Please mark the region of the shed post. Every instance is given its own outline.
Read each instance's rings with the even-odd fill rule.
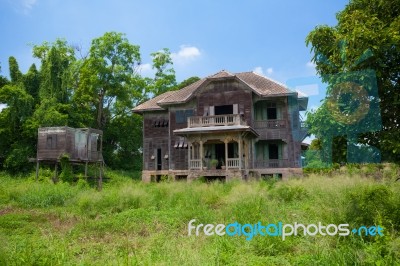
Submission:
[[[36,169],[36,181],[38,181],[39,167],[39,161],[37,158]]]
[[[57,160],[55,164],[55,169],[54,182],[55,184],[58,180],[58,165]]]
[[[100,192],[102,189],[102,176],[103,172],[102,174],[103,168],[103,162],[100,162],[99,173],[98,189]]]
[[[88,161],[86,161],[85,164],[85,178],[87,178],[88,166]]]

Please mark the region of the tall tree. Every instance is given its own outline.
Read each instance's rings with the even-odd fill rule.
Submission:
[[[140,138],[135,138],[134,132],[141,130],[141,118],[131,112],[132,108],[145,97],[149,82],[138,74],[136,70],[140,63],[141,59],[138,45],[131,44],[123,33],[109,32],[93,40],[89,53],[79,69],[79,83],[73,98],[73,105],[79,107],[75,114],[85,125],[104,130],[103,147],[103,154],[108,165],[117,168],[132,169],[135,165],[135,158],[139,160],[138,147],[141,143]]]
[[[9,80],[5,77],[1,75],[0,76],[0,89],[5,85],[9,83]],[[1,72],[1,64],[0,66],[0,74]]]
[[[175,73],[174,69],[172,68],[172,64],[173,64],[170,51],[165,48],[162,50],[151,54],[153,64],[152,68],[156,70],[155,77],[150,86],[150,91],[156,96],[171,90],[175,89],[176,84]]]
[[[384,160],[400,161],[400,125],[399,121],[400,113],[400,58],[400,2],[383,0],[351,0],[344,10],[337,15],[338,24],[334,27],[326,26],[318,26],[307,36],[306,43],[312,47],[313,57],[317,71],[324,81],[328,83],[328,96],[326,100],[328,109],[324,108],[318,109],[316,113],[322,113],[328,111],[335,116],[335,112],[343,117],[352,115],[351,110],[341,109],[340,104],[330,104],[333,98],[337,97],[336,102],[346,97],[346,92],[338,96],[335,92],[335,86],[338,80],[331,80],[343,77],[342,83],[347,79],[358,84],[369,93],[369,104],[378,107],[375,111],[380,109],[381,113],[379,119],[373,120],[375,116],[365,116],[361,121],[362,125],[357,129],[347,130],[341,132],[355,142],[359,142],[375,146],[381,150]],[[348,105],[348,109],[360,110],[364,96],[360,95]],[[330,130],[334,130],[339,125],[349,125],[350,123],[336,119]],[[377,85],[377,95],[371,94],[375,81]],[[382,127],[381,132],[376,125],[381,117]],[[322,127],[318,124],[308,123],[313,127]],[[364,129],[364,135],[360,129]]]
[[[26,140],[23,135],[23,125],[30,115],[32,111],[33,98],[26,92],[22,84],[20,83],[16,85],[6,85],[0,89],[0,103],[4,103],[7,107],[0,112],[0,161],[3,161],[4,165],[7,169],[15,171],[22,167],[26,166],[28,157],[31,152],[33,147],[26,145]]]
[[[9,56],[9,65],[11,82],[15,84],[22,81],[22,74],[20,70],[19,71],[19,66],[17,61],[16,58],[11,56],[10,58]]]
[[[88,58],[83,64],[81,71],[79,87],[75,95],[77,100],[83,100],[92,104],[91,109],[95,110],[96,120],[96,127],[103,130],[111,118],[119,113],[127,113],[132,106],[132,98],[141,95],[135,88],[135,84],[139,76],[136,72],[136,68],[140,62],[139,46],[130,44],[127,38],[122,33],[108,32],[102,36],[93,40]]]
[[[41,45],[35,45],[33,48],[33,56],[41,60],[41,64],[40,75],[41,79],[40,94],[40,98],[43,99],[55,98],[58,103],[68,103],[72,92],[68,85],[69,66],[76,60],[73,48],[64,40],[59,39],[52,43],[45,42]]]
[[[26,92],[32,96],[34,100],[34,105],[39,104],[40,98],[39,100],[40,80],[40,74],[37,69],[35,64],[32,64],[28,71],[23,77],[23,82]]]

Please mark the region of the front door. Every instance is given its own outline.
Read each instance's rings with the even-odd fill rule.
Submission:
[[[162,170],[162,156],[161,149],[157,149],[157,170]]]
[[[218,161],[217,169],[221,169],[221,166],[226,164],[225,159],[225,144],[215,144],[215,156]]]

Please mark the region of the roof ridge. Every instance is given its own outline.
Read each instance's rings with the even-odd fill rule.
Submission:
[[[280,82],[266,76],[262,74],[258,73],[254,71],[250,71],[245,73],[252,73],[261,77],[268,79],[270,81],[282,86],[287,89],[291,91],[293,91],[285,84]]]
[[[206,79],[210,79],[215,78],[215,77],[224,73],[228,76],[235,77],[235,74],[231,72],[224,69],[223,69],[219,71],[218,72],[213,74],[206,77]]]
[[[154,98],[134,108],[134,111],[140,112],[142,110],[162,110],[167,106],[173,104],[178,104],[187,102],[195,96],[199,88],[204,86],[211,82],[217,81],[223,79],[227,79],[231,80],[232,78],[236,79],[252,90],[253,92],[262,97],[277,96],[282,96],[295,94],[299,95],[299,93],[291,89],[286,85],[282,83],[260,74],[253,71],[242,72],[236,73],[232,73],[226,70],[222,70],[214,74],[203,78],[178,90],[173,91],[169,91]]]
[[[204,83],[205,80],[206,82],[206,78],[202,78],[178,90],[172,91],[175,93],[172,93],[166,97],[158,101],[157,100],[157,104],[164,102],[168,103],[168,98],[173,97],[175,95],[190,89],[195,86],[199,86]],[[192,95],[194,91],[188,94],[187,98],[191,96]]]

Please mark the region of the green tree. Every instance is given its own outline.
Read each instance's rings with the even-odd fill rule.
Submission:
[[[138,45],[131,45],[123,33],[107,32],[103,36],[93,40],[88,57],[83,61],[79,71],[79,84],[73,99],[73,104],[80,112],[74,114],[85,124],[103,130],[104,134],[103,143],[104,158],[108,165],[117,168],[133,169],[136,160],[141,161],[137,153],[138,147],[141,143],[141,137],[137,138],[136,130],[141,132],[142,125],[141,118],[131,112],[132,108],[144,98],[148,90],[149,81],[141,77],[136,71],[141,59]]]
[[[155,95],[174,88],[176,83],[174,70],[170,66],[172,62],[169,51],[166,49],[152,54],[153,62],[153,68],[157,70],[154,79],[141,77],[137,72],[141,59],[139,46],[131,44],[123,33],[107,32],[102,36],[93,40],[88,56],[83,60],[79,70],[79,83],[74,95],[72,104],[79,112],[73,114],[85,124],[103,130],[104,134],[103,142],[104,158],[108,165],[117,168],[134,169],[141,170],[141,158],[140,149],[142,142],[142,118],[131,112],[133,107],[147,99],[149,95]]]
[[[0,163],[7,169],[11,171],[16,171],[29,169],[30,165],[27,163],[27,159],[34,153],[35,146],[33,138],[24,131],[24,126],[26,122],[32,114],[35,102],[33,97],[26,89],[25,85],[29,83],[19,69],[18,62],[14,57],[9,57],[9,68],[11,80],[9,84],[3,86],[0,91],[0,103],[5,104],[6,108],[0,112],[0,139],[2,140],[0,143]]]
[[[190,85],[200,80],[200,78],[196,76],[194,76],[189,78],[185,80],[184,80],[177,85],[175,89],[176,90],[178,90]]]
[[[5,77],[1,75],[0,76],[0,89],[5,85],[9,83],[9,80]],[[0,66],[0,74],[1,72],[1,64]]]
[[[150,86],[150,91],[156,96],[171,90],[175,89],[176,84],[175,73],[174,69],[172,67],[173,62],[172,61],[170,51],[165,48],[162,50],[151,54],[153,64],[152,68],[156,70],[155,77],[153,81]]]
[[[16,85],[5,85],[0,90],[0,103],[6,104],[7,107],[0,112],[0,161],[2,161],[4,165],[3,166],[12,171],[23,170],[22,167],[28,168],[27,161],[29,156],[32,152],[33,147],[27,145],[25,137],[23,134],[23,125],[28,118],[32,111],[33,98],[25,91],[22,84]]]
[[[372,70],[377,74],[372,78],[376,79],[380,101],[374,103],[380,105],[382,124],[382,130],[377,133],[377,128],[372,125],[378,121],[362,121],[363,125],[358,128],[371,129],[366,131],[374,131],[360,135],[355,128],[342,131],[341,135],[345,135],[356,143],[363,143],[375,146],[381,150],[384,160],[400,161],[400,144],[398,140],[400,136],[400,124],[397,119],[400,115],[400,89],[399,85],[400,67],[399,63],[400,59],[400,1],[376,0],[372,1],[362,0],[351,0],[344,10],[337,14],[338,25],[332,27],[328,26],[319,26],[309,33],[306,40],[307,45],[311,45],[313,54],[313,60],[316,64],[317,72],[327,84],[336,84],[331,78],[345,77],[358,72],[358,79],[367,84],[372,77],[366,74],[368,70]],[[327,129],[327,124],[331,123],[330,130],[340,129],[340,123],[330,121],[326,122],[320,120],[327,112],[332,113],[328,106],[319,109],[310,119],[311,131],[320,131],[321,138]],[[328,97],[325,101],[329,106],[329,97],[333,97],[333,86],[328,86]],[[340,110],[345,116],[347,110]]]
[[[140,76],[136,73],[136,69],[140,62],[139,46],[130,44],[127,38],[122,33],[108,32],[101,37],[94,39],[91,46],[89,56],[85,61],[80,71],[80,83],[75,96],[77,102],[81,103],[86,102],[91,105],[87,107],[95,112],[96,122],[94,126],[100,129],[104,129],[113,116],[123,113],[127,114],[132,107],[132,98],[136,97],[140,97],[141,91],[135,90],[135,85]]]
[[[32,64],[28,71],[23,77],[23,82],[25,89],[25,91],[33,97],[34,101],[34,106],[38,104],[39,104],[40,100],[39,98],[40,82],[40,74],[37,69],[35,64]]]
[[[68,87],[68,81],[69,67],[76,59],[74,53],[74,49],[64,40],[59,39],[52,43],[45,42],[41,45],[35,45],[33,48],[33,56],[41,60],[40,79],[40,98],[43,99],[55,98],[58,103],[68,103],[72,93],[71,88]]]
[[[17,61],[13,56],[9,57],[9,66],[11,82],[15,84],[22,81],[22,74],[19,69],[19,66]]]

